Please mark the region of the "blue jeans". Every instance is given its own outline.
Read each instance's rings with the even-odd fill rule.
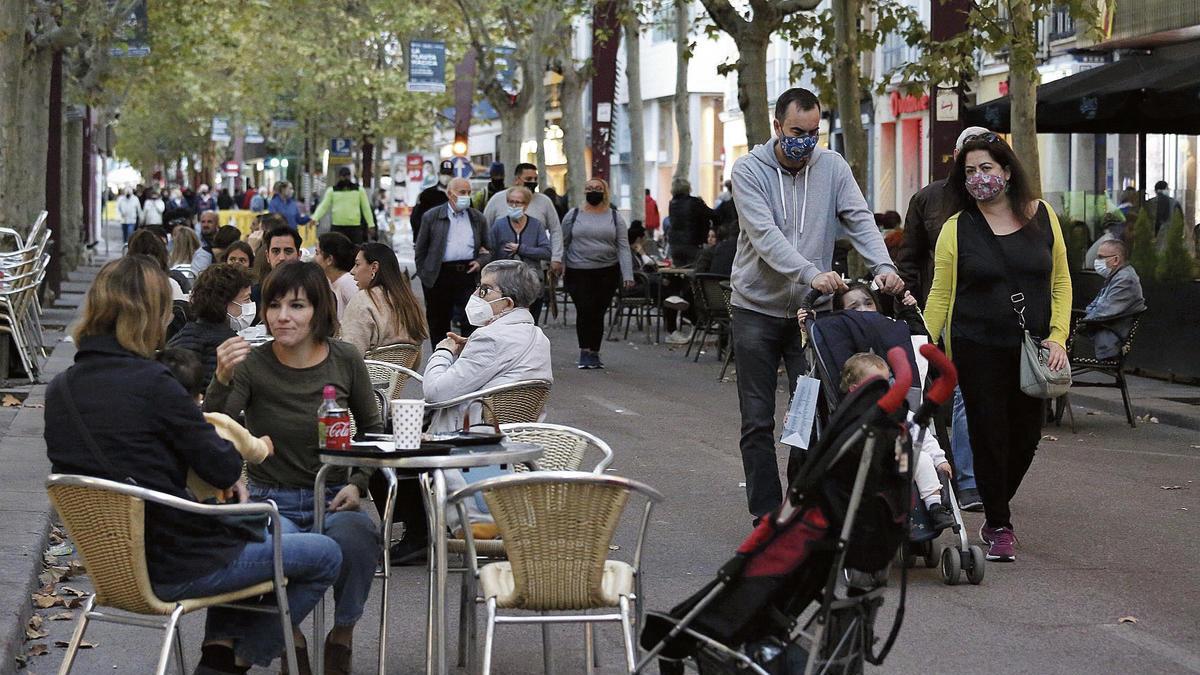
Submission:
[[[795,318],[779,318],[735,307],[732,313],[733,343],[741,421],[740,447],[745,475],[749,512],[755,516],[765,516],[781,504],[783,494],[780,483],[775,438],[776,395],[779,363],[783,360],[786,367],[789,392],[793,391],[798,377],[805,372],[806,366],[798,323]]]
[[[954,390],[951,437],[951,451],[954,463],[955,480],[958,490],[977,488],[974,472],[973,454],[968,433],[967,419],[965,406],[960,387]]]
[[[369,595],[377,563],[381,555],[380,534],[379,529],[366,512],[360,510],[332,513],[326,512],[323,534],[335,541],[341,550],[342,563],[337,577],[333,584],[335,603],[334,621],[336,626],[352,627],[360,618]],[[284,533],[311,531],[314,523],[313,499],[314,493],[311,488],[281,488],[250,484],[249,489],[251,501],[274,500],[284,520]],[[344,485],[327,486],[326,497],[327,504]]]
[[[132,235],[137,225],[136,223],[122,223],[122,228],[123,242],[127,242]]]
[[[322,534],[283,534],[282,541],[283,571],[287,578],[287,594],[290,616],[293,625],[299,625],[310,612],[335,578],[342,561],[341,551],[332,539]],[[249,663],[266,667],[283,652],[284,640],[279,617],[275,614],[218,607],[207,609],[205,641],[233,640],[236,655]],[[153,584],[157,597],[167,601],[221,594],[273,579],[273,543],[268,529],[265,542],[247,544],[238,558],[225,567],[205,576],[186,582],[171,584]],[[274,603],[273,594],[264,598],[267,603]]]

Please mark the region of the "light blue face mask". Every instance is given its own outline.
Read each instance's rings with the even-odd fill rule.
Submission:
[[[469,196],[458,196],[455,202],[456,210],[461,211],[466,210],[470,205],[471,201]]]
[[[508,207],[507,217],[511,220],[518,220],[524,216],[525,212],[524,207],[512,207]]]

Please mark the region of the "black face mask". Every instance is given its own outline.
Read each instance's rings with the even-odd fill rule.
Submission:
[[[527,181],[523,183],[524,187],[528,189],[532,192],[536,192],[538,188],[538,181]]]
[[[585,194],[585,198],[588,204],[596,206],[602,203],[604,196],[602,192],[590,191]]]

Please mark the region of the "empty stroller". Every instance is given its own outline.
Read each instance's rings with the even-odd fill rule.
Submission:
[[[656,658],[663,673],[679,673],[689,661],[704,675],[830,673],[861,673],[864,662],[881,663],[894,642],[902,621],[907,575],[902,571],[900,603],[888,641],[875,653],[874,617],[882,603],[883,583],[888,563],[906,537],[911,488],[912,446],[907,434],[905,399],[913,374],[903,349],[894,349],[887,354],[896,381],[870,380],[839,403],[823,434],[790,484],[783,505],[760,524],[719,571],[715,580],[668,613],[648,613],[640,641],[648,652],[633,672],[641,672]],[[921,349],[940,372],[916,418],[926,421],[955,388],[954,366],[933,346]]]
[[[814,428],[818,437],[828,418],[827,410],[834,410],[841,400],[840,379],[845,362],[852,355],[861,352],[885,353],[893,347],[903,348],[914,373],[918,372],[908,324],[873,311],[837,310],[819,315],[812,312],[812,307],[821,296],[820,291],[813,291],[802,301],[802,308],[808,310],[811,318],[806,322],[806,357],[810,365],[810,376],[820,380],[822,395],[819,400]],[[954,523],[951,528],[958,541],[956,546],[939,548],[935,541],[943,530],[932,527],[925,504],[919,499],[915,500],[911,516],[912,524],[909,540],[901,551],[901,562],[911,567],[917,557],[922,557],[927,568],[940,567],[943,581],[951,586],[960,582],[963,571],[972,585],[981,583],[984,576],[985,559],[982,549],[969,543],[957,499],[950,481],[941,475],[943,502],[952,515]],[[803,461],[804,451],[794,448],[789,461],[789,479]],[[908,394],[910,405],[915,407],[920,398],[921,382],[915,380]]]

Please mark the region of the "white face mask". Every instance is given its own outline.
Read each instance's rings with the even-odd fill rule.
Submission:
[[[235,332],[250,327],[257,314],[256,302],[251,301],[243,304],[239,303],[234,303],[239,305],[241,312],[239,316],[229,315],[229,325]]]
[[[1093,267],[1096,272],[1103,277],[1107,277],[1110,272],[1105,259],[1101,258],[1096,258],[1093,263]]]
[[[467,320],[472,326],[481,327],[485,325],[494,315],[491,306],[492,302],[496,302],[505,298],[501,298],[495,301],[487,301],[477,295],[473,294],[469,299],[465,307],[465,312]]]

